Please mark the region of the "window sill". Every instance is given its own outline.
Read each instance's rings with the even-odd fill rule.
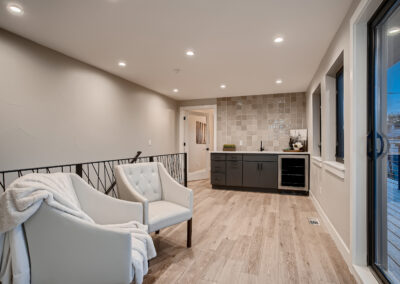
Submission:
[[[318,167],[321,168],[322,168],[322,164],[323,162],[322,157],[318,156],[312,156],[311,159],[313,164]]]
[[[345,176],[345,167],[343,163],[341,163],[334,161],[324,161],[323,163],[325,167],[326,170],[338,177],[344,180]]]

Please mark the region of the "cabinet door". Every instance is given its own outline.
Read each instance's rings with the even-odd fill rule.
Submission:
[[[226,180],[225,173],[213,173],[212,171],[211,176],[211,183],[212,185],[216,185],[225,186],[226,184]]]
[[[245,161],[247,162],[243,162],[243,186],[250,187],[262,187],[262,185],[260,182],[260,162],[253,162]]]
[[[214,173],[225,173],[226,171],[226,162],[224,161],[216,160],[212,160],[211,163],[211,172]]]
[[[231,186],[242,186],[242,161],[227,161],[226,164],[226,185]]]
[[[273,189],[277,189],[278,187],[278,163],[276,162],[260,162],[261,170],[260,169],[259,182],[261,187],[266,188]]]

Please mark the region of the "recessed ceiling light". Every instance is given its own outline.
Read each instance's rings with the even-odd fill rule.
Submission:
[[[119,61],[118,64],[118,66],[122,67],[126,67],[127,63],[123,61]]]
[[[400,33],[400,27],[394,27],[390,29],[389,28],[388,33],[390,35],[394,35]]]
[[[226,87],[226,85],[225,84],[221,84],[220,87],[221,89],[225,89]]]
[[[194,51],[190,50],[189,50],[187,52],[186,50],[186,55],[189,56],[194,56]]]
[[[277,79],[276,82],[276,84],[282,84],[283,83],[282,79]]]
[[[179,91],[179,90],[175,88],[176,89],[173,89],[174,94],[175,93],[178,93]]]
[[[277,36],[274,40],[275,43],[280,43],[284,41],[284,38],[280,36],[278,38]]]
[[[23,13],[23,9],[20,5],[12,3],[11,3],[7,5],[7,9],[11,14],[16,15],[22,15]]]

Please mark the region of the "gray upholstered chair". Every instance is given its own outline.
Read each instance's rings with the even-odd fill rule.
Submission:
[[[161,163],[152,162],[146,163],[128,164],[116,166],[115,171],[119,197],[124,200],[139,202],[143,203],[143,214],[144,224],[148,225],[149,229],[149,233],[154,232],[158,234],[161,229],[186,221],[187,221],[187,247],[191,247],[192,213],[193,215],[193,194],[192,190],[185,187],[180,184],[173,179]]]

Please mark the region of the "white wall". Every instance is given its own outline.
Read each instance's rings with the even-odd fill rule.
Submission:
[[[360,1],[356,0],[353,3],[323,58],[317,71],[313,78],[307,91],[307,114],[308,128],[310,131],[310,143],[313,143],[313,129],[312,125],[313,117],[312,95],[318,86],[321,85],[322,117],[322,159],[313,158],[311,169],[311,193],[320,210],[326,218],[333,236],[346,261],[350,262],[350,238],[351,234],[350,223],[350,185],[349,181],[350,171],[350,125],[349,121],[351,116],[350,109],[350,23],[350,19]],[[332,103],[332,77],[327,75],[331,75],[332,69],[340,58],[343,52],[343,57],[342,61],[344,66],[344,111],[345,127],[344,131],[345,135],[345,159],[344,164],[337,163],[334,159],[335,135],[335,124],[332,118],[332,112],[334,109],[334,103]],[[312,150],[314,145],[309,145]]]
[[[118,158],[134,156],[137,150],[142,150],[144,155],[177,152],[177,102],[164,96],[58,53],[0,29],[0,170]],[[148,139],[152,139],[152,146],[148,145]]]

